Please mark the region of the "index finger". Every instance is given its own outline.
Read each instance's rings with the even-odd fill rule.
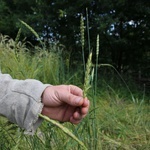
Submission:
[[[80,88],[74,85],[69,85],[69,92],[74,95],[83,97],[83,90]]]

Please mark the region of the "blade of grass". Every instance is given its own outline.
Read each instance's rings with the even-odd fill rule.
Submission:
[[[38,40],[39,40],[41,45],[43,46],[43,43],[40,38],[36,31],[30,26],[26,23],[24,21],[20,20],[21,23],[33,33],[37,39]]]
[[[83,148],[83,149],[87,150],[87,149],[83,142],[80,141],[72,132],[68,130],[69,129],[65,127],[56,121],[49,118],[48,117],[41,114],[39,114],[40,117],[53,124],[59,128],[66,134],[79,143]]]
[[[118,75],[125,85],[129,92],[131,96],[133,102],[135,103],[136,101],[129,87],[120,74],[113,65],[109,64],[100,64],[97,66],[101,67],[99,66],[106,66],[111,67],[116,71]]]

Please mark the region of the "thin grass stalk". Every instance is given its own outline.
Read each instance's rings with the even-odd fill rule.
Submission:
[[[111,67],[116,71],[118,75],[125,85],[131,96],[133,102],[135,103],[136,101],[129,87],[120,74],[116,69],[115,67],[109,64],[101,64],[99,65],[98,66],[98,67],[105,66]]]
[[[26,23],[24,21],[20,20],[21,23],[33,33],[37,39],[38,40],[39,40],[41,45],[43,46],[43,43],[40,38],[36,31],[30,26]]]
[[[77,144],[80,144],[83,148],[84,150],[88,150],[87,149],[83,142],[80,141],[72,132],[68,130],[69,129],[65,127],[59,123],[54,120],[51,119],[46,116],[45,116],[41,114],[39,114],[40,117],[53,124],[62,130],[62,131],[73,139],[79,143]]]
[[[88,40],[88,44],[89,54],[91,50],[90,39],[89,26],[88,13],[88,8],[86,8],[86,13],[87,25],[87,30]]]
[[[96,48],[96,58],[95,71],[95,76],[94,89],[94,97],[93,106],[95,109],[96,105],[96,98],[97,94],[96,96],[97,92],[97,88],[98,76],[97,78],[98,72],[98,64],[99,50],[99,35],[97,35]],[[94,112],[94,117],[95,115],[95,110]]]
[[[96,113],[96,108],[95,110],[96,106],[97,101],[96,103],[97,93],[97,88],[98,76],[97,78],[98,72],[98,64],[99,50],[99,35],[97,35],[96,48],[96,59],[95,74],[95,78],[94,87],[95,85],[94,92],[94,98],[93,102],[94,112],[93,127],[94,139],[97,139],[98,135],[97,137],[97,131],[96,130],[97,126]],[[97,144],[98,146],[97,141],[98,140],[94,140],[93,143],[95,149],[97,149]]]
[[[19,41],[21,33],[21,27],[18,31],[17,35],[15,39],[15,40],[16,45]]]
[[[81,15],[80,26],[81,39],[82,51],[82,57],[83,61],[84,73],[85,71],[85,61],[84,48],[85,43],[84,32],[84,22],[83,15]]]
[[[145,98],[146,88],[145,87],[145,83],[144,86],[143,97],[141,103],[143,103]]]
[[[97,35],[97,39],[96,50],[96,60],[95,73],[95,95],[96,97],[97,89],[97,83],[98,79],[97,81],[98,77],[97,79],[98,71],[98,64],[99,50],[99,35]]]
[[[93,71],[92,68],[92,52],[90,52],[89,56],[87,61],[85,74],[84,81],[83,93],[83,97],[87,97],[88,90],[91,88],[91,80],[93,79],[94,73],[94,68]],[[89,124],[89,116],[88,115],[86,122],[87,120],[87,122],[88,138],[87,136],[88,140],[88,144],[90,149],[92,149],[93,146],[92,145],[91,139],[92,135],[91,126]],[[91,74],[91,69],[92,71],[92,73]]]
[[[45,145],[45,141],[39,136],[38,135],[36,132],[35,136],[40,142],[41,143],[43,144],[41,145]]]
[[[21,33],[21,28],[20,28],[15,39],[15,54],[16,58],[18,61],[19,63],[19,56],[17,50],[17,45],[19,41]]]

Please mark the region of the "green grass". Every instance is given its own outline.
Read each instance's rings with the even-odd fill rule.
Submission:
[[[144,94],[136,89],[132,83],[129,87],[133,95],[136,100],[134,104],[132,97],[129,91],[118,75],[115,73],[111,74],[113,69],[109,68],[110,72],[107,70],[104,75],[105,68],[101,68],[100,73],[97,70],[96,84],[94,80],[89,90],[87,95],[91,102],[90,110],[88,116],[77,126],[67,123],[61,124],[67,128],[90,150],[150,150],[150,114],[149,97],[143,96]],[[3,73],[9,73],[15,78],[21,79],[32,78],[40,80],[45,83],[58,84],[74,84],[83,87],[82,78],[83,65],[76,64],[78,69],[75,74],[69,67],[68,62],[71,60],[62,52],[61,47],[56,46],[52,46],[48,49],[43,50],[38,47],[34,47],[36,54],[30,56],[29,50],[26,46],[26,44],[18,41],[17,43],[11,39],[2,36],[0,42],[0,67]],[[44,121],[34,136],[25,135],[22,130],[15,125],[8,122],[6,118],[0,117],[0,149],[3,150],[30,150],[47,150],[51,149],[56,150],[79,150],[83,148],[78,142],[67,135],[60,129],[50,122]],[[95,94],[95,84],[97,85]]]

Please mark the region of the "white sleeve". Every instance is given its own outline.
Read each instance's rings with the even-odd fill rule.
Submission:
[[[48,84],[44,84],[41,82],[37,80],[31,79],[24,80],[20,80],[12,79],[10,75],[6,74],[1,74],[0,72],[0,115],[5,116],[9,120],[14,123],[19,125],[20,127],[25,129],[28,132],[34,133],[34,132],[41,123],[42,121],[42,119],[38,117],[38,114],[41,113],[43,106],[43,104],[41,102],[41,96],[44,90],[47,86],[50,86]]]

